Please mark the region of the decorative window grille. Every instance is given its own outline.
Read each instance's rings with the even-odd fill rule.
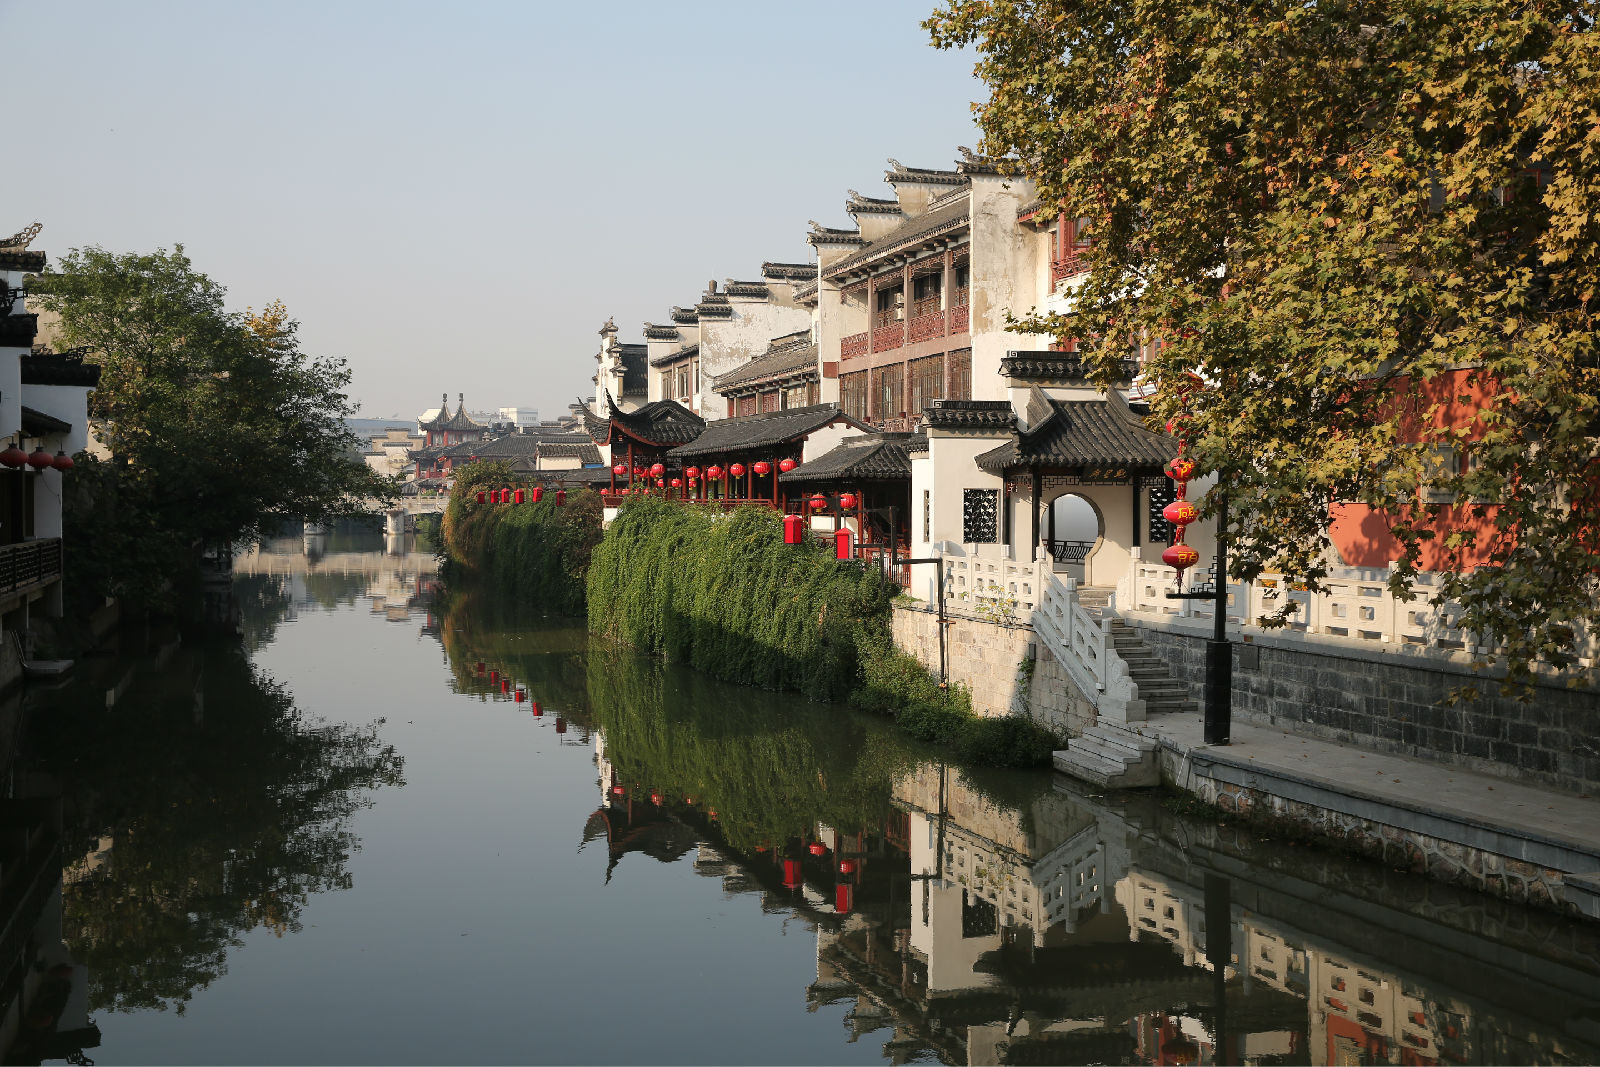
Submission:
[[[999,491],[994,489],[969,489],[963,489],[963,542],[968,543],[995,543],[998,538],[998,503]]]
[[[756,410],[757,398],[753,395],[738,398],[738,415],[743,416],[756,414]]]
[[[779,411],[780,399],[780,393],[775,389],[771,391],[762,393],[760,399],[760,408],[763,413],[774,412]]]
[[[911,404],[908,412],[917,416],[932,402],[942,398],[944,382],[944,357],[941,355],[915,360],[909,364],[911,381]]]
[[[922,495],[922,542],[931,542],[931,491],[925,489]]]
[[[846,414],[860,422],[865,422],[867,418],[867,372],[861,371],[840,376],[841,406]]]
[[[964,400],[971,399],[971,350],[967,349],[947,354],[948,365],[947,369],[949,385],[946,398]]]
[[[1144,483],[1148,490],[1148,512],[1149,534],[1152,543],[1171,543],[1174,531],[1171,523],[1167,522],[1162,513],[1165,506],[1176,499],[1175,484],[1165,476],[1146,479]]]
[[[872,369],[872,398],[875,402],[874,418],[880,420],[905,415],[905,363]]]

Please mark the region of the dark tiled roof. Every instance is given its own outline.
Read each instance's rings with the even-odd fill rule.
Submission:
[[[863,245],[865,241],[858,229],[846,229],[821,226],[813,220],[809,223],[811,231],[807,236],[807,241],[813,245],[824,244],[848,244]]]
[[[810,330],[774,339],[767,351],[739,368],[715,379],[712,388],[720,392],[761,380],[797,375],[809,370],[815,374],[818,346],[809,342]]]
[[[770,288],[763,282],[742,281],[729,279],[724,288],[724,292],[729,296],[766,298],[771,296]]]
[[[674,323],[685,325],[692,325],[698,323],[698,312],[693,308],[686,309],[674,306],[670,311],[670,317]]]
[[[691,443],[671,450],[672,457],[684,458],[774,448],[780,445],[791,443],[838,419],[843,419],[856,427],[861,425],[847,418],[837,404],[830,403],[707,422],[704,432]]]
[[[101,373],[101,367],[91,363],[84,363],[82,351],[59,353],[45,351],[36,351],[20,358],[22,384],[97,387]]]
[[[652,367],[660,367],[698,354],[699,344],[692,344],[652,357],[649,362]]]
[[[610,423],[613,428],[642,443],[659,446],[685,444],[697,439],[707,426],[704,420],[674,400],[657,400],[633,412],[624,413],[614,408]],[[609,435],[605,438],[596,438],[597,444],[609,439]]]
[[[696,306],[696,311],[701,318],[730,318],[732,314],[732,306],[726,293],[707,293],[702,296],[701,300]]]
[[[854,190],[847,190],[848,198],[846,204],[846,212],[852,215],[865,213],[870,214],[899,214],[901,209],[897,198],[877,198],[864,196]]]
[[[977,457],[978,467],[996,473],[1012,468],[1045,467],[1074,468],[1095,465],[1114,465],[1120,468],[1161,467],[1176,454],[1177,440],[1148,429],[1116,394],[1107,399],[1077,401],[1043,400],[1049,414],[1009,441]]]
[[[0,251],[0,270],[39,272],[44,270],[46,265],[46,253],[42,251],[24,251]]]
[[[419,424],[423,430],[441,430],[462,431],[475,429],[480,430],[487,428],[473,419],[465,413],[464,399],[461,399],[457,411],[452,415],[449,409],[447,393],[445,394],[439,414],[433,420]]]
[[[23,405],[21,409],[21,427],[24,432],[31,435],[56,434],[63,434],[71,431],[71,424],[56,417]]]
[[[619,361],[623,369],[622,386],[623,395],[634,395],[646,393],[648,388],[647,345],[640,343],[619,344]]]
[[[818,289],[818,282],[814,278],[808,282],[796,286],[793,295],[796,300],[802,300],[815,297]]]
[[[36,338],[38,317],[36,313],[17,313],[0,316],[0,347],[20,347],[31,348]]]
[[[788,263],[767,261],[763,263],[761,269],[762,277],[770,279],[781,279],[795,281],[816,280],[817,264],[809,263]]]
[[[602,466],[589,466],[581,468],[538,472],[541,478],[554,480],[563,484],[574,484],[592,486],[609,486],[612,477],[610,468]]]
[[[576,458],[586,465],[594,465],[602,462],[598,448],[591,442],[563,442],[541,441],[537,453],[539,458],[564,459]]]
[[[966,178],[958,171],[908,167],[891,157],[887,160],[891,167],[885,174],[885,181],[891,184],[899,182],[910,184],[965,184]]]
[[[946,232],[959,229],[967,225],[969,219],[970,197],[956,197],[945,205],[931,209],[826,268],[823,273],[829,277],[835,277],[874,258]]]
[[[466,442],[451,446],[442,453],[454,460],[470,459],[474,456],[483,461],[503,460],[535,453],[540,439],[532,435],[510,434],[499,438]]]
[[[610,438],[610,420],[596,415],[587,405],[583,405],[581,417],[584,430],[593,441],[598,444],[606,444]]]
[[[951,429],[976,429],[1011,430],[1015,424],[1015,416],[1010,401],[954,400],[940,400],[927,407],[923,414],[924,426]]]
[[[1077,382],[1087,381],[1087,370],[1078,354],[1058,351],[1024,351],[1012,350],[1001,360],[1001,374],[1018,380]],[[1118,381],[1131,382],[1138,372],[1137,360],[1124,359]]]
[[[646,322],[643,328],[643,336],[650,340],[669,340],[677,338],[679,335],[675,325],[659,325]]]
[[[779,476],[785,484],[909,480],[911,475],[910,451],[918,450],[919,441],[925,447],[926,438],[919,434],[870,434],[845,440],[828,453]]]

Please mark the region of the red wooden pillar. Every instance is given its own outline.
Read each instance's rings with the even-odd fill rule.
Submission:
[[[628,464],[629,468],[628,477],[630,490],[632,489],[634,480],[634,473],[635,466],[634,449],[632,440],[630,439],[628,445]]]

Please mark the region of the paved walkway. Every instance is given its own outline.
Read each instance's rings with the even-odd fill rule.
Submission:
[[[1497,833],[1544,843],[1595,858],[1591,871],[1600,872],[1600,798],[1584,796],[1409,757],[1364,750],[1355,745],[1303,737],[1274,728],[1234,724],[1229,746],[1206,746],[1203,741],[1203,725],[1200,715],[1165,715],[1137,725],[1140,733],[1163,742],[1197,762],[1207,760],[1244,769],[1255,769],[1339,793],[1484,828]]]

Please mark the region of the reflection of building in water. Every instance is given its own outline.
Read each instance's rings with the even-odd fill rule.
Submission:
[[[0,800],[0,977],[0,1060],[6,1063],[39,1063],[48,1058],[82,1062],[82,1050],[100,1045],[100,1032],[88,1019],[87,969],[72,960],[62,939],[62,861],[58,799]],[[96,862],[93,854],[82,863]]]

